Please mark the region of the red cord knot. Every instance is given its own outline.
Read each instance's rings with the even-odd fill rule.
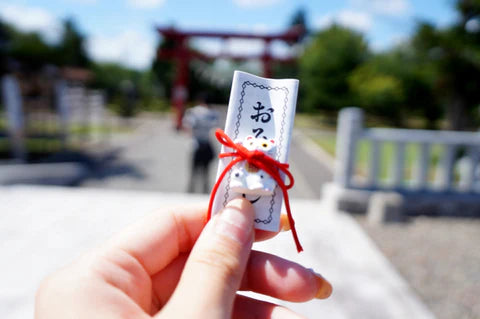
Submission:
[[[293,176],[288,169],[289,165],[286,163],[282,163],[274,159],[261,151],[257,150],[251,151],[245,148],[243,145],[234,143],[223,130],[217,128],[215,135],[218,141],[225,146],[235,150],[232,152],[223,153],[219,154],[219,158],[233,157],[232,161],[227,165],[220,175],[214,186],[210,198],[207,219],[210,220],[212,211],[213,202],[218,189],[226,173],[236,164],[242,161],[246,161],[250,164],[264,171],[272,177],[276,181],[277,185],[281,188],[290,225],[294,241],[298,252],[304,251],[299,241],[294,222],[291,212],[288,194],[288,189],[292,188],[294,184],[294,180]],[[288,179],[288,184],[285,184],[280,174],[283,173]]]

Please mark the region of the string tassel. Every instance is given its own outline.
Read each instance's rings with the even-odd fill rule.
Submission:
[[[234,143],[223,130],[217,128],[215,135],[218,141],[225,146],[233,149],[236,151],[219,154],[219,158],[233,157],[233,159],[225,168],[220,175],[213,188],[210,198],[208,209],[207,219],[210,220],[212,213],[213,202],[218,189],[227,172],[236,164],[244,160],[267,173],[276,181],[277,185],[281,188],[290,225],[293,238],[298,252],[304,251],[298,238],[293,217],[292,218],[288,194],[288,189],[292,188],[294,184],[294,180],[293,176],[288,169],[289,165],[286,163],[281,163],[259,150],[250,151],[240,144]],[[280,172],[284,173],[288,178],[288,184],[286,184],[281,177]]]

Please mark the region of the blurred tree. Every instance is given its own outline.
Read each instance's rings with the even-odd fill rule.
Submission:
[[[456,7],[459,12],[461,15],[463,24],[467,23],[470,19],[477,17],[480,15],[480,0],[457,0],[456,3]]]
[[[63,34],[58,44],[51,44],[46,42],[40,34],[36,32],[21,32],[11,25],[4,23],[2,25],[2,29],[9,41],[8,47],[6,49],[6,55],[13,59],[18,61],[28,69],[33,70],[48,64],[76,66],[81,67],[88,67],[90,62],[89,58],[84,47],[85,37],[80,34],[72,20],[66,20],[64,23]]]
[[[92,65],[92,70],[94,74],[93,81],[91,84],[94,87],[104,89],[107,94],[107,98],[116,112],[125,117],[129,117],[135,114],[137,110],[137,106],[134,102],[137,97],[137,82],[140,77],[139,71],[132,70],[115,63],[97,63]]]
[[[298,8],[293,14],[288,25],[288,28],[299,27],[303,29],[304,31],[301,37],[299,38],[297,43],[293,44],[293,51],[300,51],[308,35],[309,31],[309,27],[307,19],[306,12],[304,8]],[[279,78],[299,78],[299,69],[298,62],[297,61],[290,63],[273,63],[273,71],[274,77]]]
[[[4,29],[7,35],[9,42],[6,53],[9,57],[20,62],[32,70],[36,69],[48,63],[54,64],[56,60],[55,48],[45,42],[39,33],[33,32],[21,32],[12,26],[10,25],[4,24]]]
[[[76,25],[73,19],[69,18],[64,21],[63,26],[63,33],[60,41],[56,49],[57,53],[58,64],[63,65],[73,66],[80,67],[86,67],[90,65],[90,60],[86,51],[85,46],[85,37],[81,34]]]
[[[352,72],[349,78],[349,84],[358,105],[366,109],[371,113],[383,117],[386,121],[398,126],[405,125],[404,121],[407,117],[412,115],[425,118],[427,128],[434,128],[442,113],[437,99],[432,91],[431,82],[434,77],[431,67],[419,60],[408,43],[397,47],[388,52],[377,54]]]
[[[92,71],[94,72],[94,76],[92,86],[105,89],[109,96],[113,96],[120,92],[120,82],[127,80],[133,80],[136,76],[137,71],[132,70],[115,63],[96,63],[92,65]]]
[[[382,116],[397,125],[402,125],[401,107],[405,100],[405,96],[401,81],[396,77],[378,68],[377,61],[374,61],[364,64],[355,70],[349,77],[349,83],[351,90],[355,97],[356,105],[365,109],[370,113]]]
[[[292,16],[289,24],[289,28],[295,27],[299,27],[303,29],[304,31],[303,35],[299,38],[299,42],[302,42],[309,32],[309,28],[306,15],[306,12],[304,8],[300,8],[296,10]]]
[[[173,61],[168,60],[161,60],[155,57],[151,69],[159,84],[162,90],[162,94],[165,98],[170,99],[171,97],[173,82],[175,78],[175,65]],[[175,45],[174,41],[167,39],[167,40],[162,38],[159,43],[157,47],[157,52],[161,49],[174,49]]]
[[[158,82],[152,70],[140,71],[128,68],[116,63],[92,63],[91,68],[94,74],[94,77],[91,86],[105,90],[108,100],[115,111],[125,117],[130,117],[142,110],[147,111],[163,111],[167,109],[168,105],[159,90]]]
[[[8,55],[7,55],[11,41],[11,37],[8,31],[8,26],[0,20],[0,76],[7,72],[8,60]]]
[[[330,111],[336,111],[353,103],[352,95],[349,87],[348,78],[351,72],[364,62],[366,61],[370,54],[367,44],[361,34],[346,28],[336,25],[334,25],[329,28],[321,31],[313,36],[312,42],[307,46],[303,55],[300,60],[300,75],[303,98],[299,106],[300,110],[309,111],[315,111],[319,110]]]
[[[438,29],[426,22],[420,23],[414,36],[412,42],[418,56],[422,60],[434,70],[435,76],[431,79],[435,94],[441,98],[446,111],[446,117],[450,130],[462,130],[474,128],[475,120],[478,116],[478,107],[480,103],[480,50],[480,22],[479,18],[480,8],[480,0],[457,0],[456,6],[461,16],[457,23],[450,27],[443,29]]]
[[[306,30],[308,30],[306,15],[306,12],[304,8],[298,8],[294,13],[291,18],[289,23],[290,27],[296,26],[300,26],[302,27]]]

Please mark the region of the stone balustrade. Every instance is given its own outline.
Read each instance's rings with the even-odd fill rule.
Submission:
[[[480,132],[468,132],[398,129],[386,128],[365,128],[363,112],[360,108],[349,107],[342,110],[339,115],[336,148],[335,182],[346,189],[391,190],[402,193],[417,192],[438,193],[471,194],[480,193]],[[355,169],[358,165],[358,148],[361,141],[368,144],[369,158],[364,176],[358,176]],[[388,163],[388,172],[386,177],[381,174],[381,164],[382,148],[386,143],[393,144],[394,151],[392,163]],[[407,145],[414,150],[413,167],[410,167],[410,176],[406,176],[406,149]],[[434,147],[440,150],[435,153],[435,160],[432,151]]]

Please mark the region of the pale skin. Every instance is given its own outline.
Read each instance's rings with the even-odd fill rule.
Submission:
[[[310,269],[273,255],[251,250],[253,242],[273,237],[275,233],[254,230],[252,205],[245,199],[237,199],[230,202],[224,210],[205,223],[206,210],[202,208],[178,208],[155,213],[131,226],[101,246],[84,255],[74,262],[45,279],[37,292],[35,314],[36,319],[92,318],[210,318],[214,319],[241,318],[303,318],[289,309],[262,301],[238,295],[238,291],[253,291],[287,301],[302,302],[317,298],[327,298],[331,293],[331,284]],[[284,230],[289,228],[282,217]]]

